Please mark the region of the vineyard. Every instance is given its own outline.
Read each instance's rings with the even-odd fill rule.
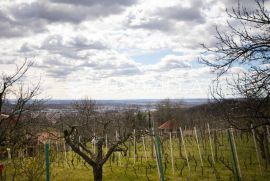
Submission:
[[[242,132],[230,129],[228,130],[218,130],[210,129],[202,130],[194,128],[195,129],[173,132],[159,133],[160,145],[155,144],[157,140],[154,136],[150,135],[138,136],[132,136],[124,145],[127,149],[126,155],[119,152],[114,152],[104,166],[103,171],[105,180],[157,180],[163,176],[165,180],[242,180],[269,180],[270,177],[269,166],[265,160],[261,158],[259,151],[257,142],[254,134],[246,132]],[[92,168],[87,165],[82,158],[72,151],[62,142],[51,143],[49,155],[50,157],[50,170],[51,180],[70,180],[74,181],[89,180],[92,176]],[[5,168],[2,176],[7,180],[45,180],[45,163],[44,148],[40,145],[37,149],[38,153],[37,156],[25,156],[23,151],[18,158],[11,160],[7,159],[5,162]],[[160,146],[160,156],[162,161],[162,165],[159,164],[157,155],[159,155],[158,150]],[[88,146],[95,150],[95,145],[90,143]],[[103,151],[106,152],[108,148],[104,146]]]

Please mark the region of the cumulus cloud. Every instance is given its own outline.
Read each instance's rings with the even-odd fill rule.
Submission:
[[[51,43],[49,47],[44,45],[42,50],[46,51],[40,58],[36,60],[34,66],[38,68],[42,69],[46,71],[48,76],[59,79],[63,78],[67,78],[71,76],[75,73],[80,72],[87,75],[89,71],[91,72],[95,72],[96,76],[95,77],[100,79],[105,78],[111,77],[128,76],[139,74],[141,74],[141,70],[140,70],[135,62],[120,54],[109,49],[107,50],[98,51],[94,50],[94,52],[82,57],[78,55],[77,58],[70,56],[66,56],[66,51],[70,49],[62,46],[62,40],[58,37],[55,42]]]
[[[131,15],[127,21],[127,25],[132,28],[138,28],[142,29],[153,30],[168,31],[172,29],[173,27],[172,23],[168,20],[166,20],[157,16],[147,17],[139,18],[135,16],[131,17]]]
[[[22,3],[17,5],[12,8],[12,15],[17,19],[21,21],[27,22],[32,21],[44,21],[47,23],[61,22],[76,23],[74,24],[80,23],[88,18],[92,19],[106,16],[119,13],[123,11],[125,6],[131,5],[136,2],[134,0],[120,1],[108,1],[104,0],[98,1],[88,1],[84,0],[76,1],[72,1],[55,0],[51,1],[37,1],[30,3]]]
[[[85,19],[87,15],[83,9],[78,8],[77,10],[73,7],[68,6],[58,5],[51,4],[47,2],[34,2],[30,3],[25,3],[19,4],[14,7],[13,7],[11,11],[13,16],[18,20],[22,22],[28,23],[32,21],[38,21],[46,23],[51,22],[65,22],[78,23]]]
[[[187,8],[187,6],[183,6],[183,3],[177,3],[170,6],[160,7],[157,8],[153,10],[136,10],[132,12],[130,12],[128,17],[127,24],[129,27],[134,28],[139,28],[143,29],[156,30],[165,31],[167,32],[172,30],[176,28],[175,24],[180,22],[196,24],[201,24],[205,22],[205,18],[202,12],[203,6],[203,5],[202,1],[198,0],[193,0]]]
[[[12,18],[9,15],[8,17],[8,12],[4,11],[1,8],[0,11],[0,22],[1,20],[0,29],[0,38],[9,38],[23,36],[27,35],[33,32],[33,33],[37,33],[44,32],[45,30],[42,25],[41,27],[39,23],[40,22],[30,22],[27,24]],[[32,28],[27,27],[30,25]]]
[[[166,56],[162,58],[159,62],[153,65],[148,66],[147,69],[148,70],[162,72],[168,71],[176,69],[190,68],[191,66],[190,62],[182,56],[172,55],[166,55]]]
[[[93,20],[115,14],[118,14],[124,11],[126,7],[130,6],[136,3],[136,0],[112,0],[114,1],[104,0],[96,1],[92,0],[88,1],[88,0],[73,1],[65,0],[53,0],[49,1],[39,0],[28,2],[19,2],[15,1],[9,4],[4,8],[0,9],[0,18],[1,22],[0,29],[0,37],[5,38],[12,37],[16,37],[29,35],[37,33],[42,33],[48,30],[47,26],[50,24],[58,24],[62,23],[79,24],[85,21]]]
[[[34,49],[27,43],[23,43],[23,46],[22,44],[19,50],[19,52],[26,53],[26,52],[30,52]]]
[[[82,58],[86,58],[85,56],[81,56],[79,52],[86,50],[86,51],[95,50],[104,50],[108,49],[107,45],[103,42],[96,40],[92,40],[87,38],[83,36],[79,36],[71,37],[67,40],[65,41],[62,35],[52,35],[47,37],[46,38],[42,43],[39,48],[41,50],[46,50],[51,53],[56,53],[68,58],[76,58],[74,59]]]
[[[223,29],[226,25],[226,14],[225,9],[235,5],[235,1],[231,0],[216,1],[212,0],[184,0],[180,2],[178,0],[166,1],[146,0],[148,1],[125,0],[20,0],[16,1],[0,0],[0,36],[1,70],[25,56],[30,58],[34,57],[35,62],[34,69],[45,73],[45,78],[50,80],[50,84],[56,87],[52,93],[59,92],[61,97],[65,86],[71,89],[76,88],[78,93],[89,94],[89,84],[96,87],[90,94],[99,95],[104,86],[108,86],[108,90],[115,90],[102,93],[108,97],[116,95],[122,97],[116,92],[124,92],[133,97],[160,95],[173,96],[182,91],[181,86],[186,87],[192,86],[188,83],[198,80],[199,83],[208,81],[213,74],[212,70],[197,63],[198,55],[211,59],[211,54],[202,54],[201,42],[210,46],[215,46],[215,25]],[[238,73],[240,69],[232,69],[232,73]],[[256,4],[248,0],[246,5]],[[140,92],[137,87],[146,88]],[[205,85],[203,89],[207,89],[209,85]],[[111,86],[110,81],[116,83]],[[68,86],[63,85],[68,81]],[[55,83],[61,82],[61,86]]]
[[[51,0],[49,1],[55,2],[67,4],[72,4],[78,6],[78,5],[91,6],[95,6],[95,5],[111,7],[118,6],[129,6],[135,3],[136,3],[137,0],[98,0],[100,1],[92,0],[75,0],[77,1],[71,0]]]
[[[200,0],[200,3],[192,3],[192,6],[190,7],[182,7],[180,4],[178,5],[173,6],[165,8],[161,8],[156,11],[156,13],[166,19],[172,19],[176,21],[193,22],[200,23],[204,23],[205,21],[205,20],[202,13],[202,3]]]

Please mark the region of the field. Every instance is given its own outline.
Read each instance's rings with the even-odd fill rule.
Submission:
[[[184,140],[186,151],[185,153],[184,145],[179,136],[180,135],[172,134],[172,139],[173,167],[172,164],[172,159],[169,134],[164,134],[160,136],[161,140],[162,158],[165,180],[234,180],[232,160],[231,148],[228,141],[228,136],[226,131],[212,131],[211,141],[208,134],[199,134],[199,145],[202,157],[202,163],[201,163],[198,145],[194,134],[184,135]],[[143,143],[142,137],[138,137],[136,141],[136,148],[137,152],[135,161],[134,159],[134,141],[132,137],[126,144],[129,148],[126,156],[119,153],[114,153],[104,167],[103,174],[104,180],[158,180],[159,174],[154,150],[152,137],[146,136]],[[260,155],[257,157],[254,141],[252,135],[248,133],[242,133],[234,131],[235,144],[237,149],[238,160],[239,160],[240,173],[242,180],[269,180],[270,176],[269,167]],[[51,158],[51,165],[50,169],[51,175],[51,180],[56,181],[60,181],[64,180],[71,181],[87,181],[92,180],[92,170],[81,158],[71,151],[67,151],[66,154],[60,150],[61,145],[55,146],[52,145],[50,154]],[[9,181],[12,175],[16,175],[14,180],[30,180],[31,173],[35,180],[45,180],[44,162],[32,159],[28,157],[12,162],[7,160],[4,174]],[[14,170],[14,162],[20,162],[27,171],[23,171],[20,167]],[[40,171],[40,178],[33,173],[35,169]],[[39,155],[44,156],[41,147]]]

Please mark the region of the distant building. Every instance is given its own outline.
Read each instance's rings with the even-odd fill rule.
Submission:
[[[9,118],[9,115],[4,114],[0,114],[0,119],[5,119]]]
[[[43,131],[45,132],[41,132],[37,134],[37,139],[38,143],[43,143],[41,144],[50,143],[56,143],[60,142],[61,133],[60,132],[52,131]]]
[[[157,128],[161,131],[160,132],[164,133],[168,132],[172,132],[177,131],[177,130],[179,126],[179,124],[176,120],[172,119],[174,120],[169,120],[164,123]]]

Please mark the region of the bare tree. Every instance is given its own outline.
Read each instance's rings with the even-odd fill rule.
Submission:
[[[214,48],[209,48],[203,44],[203,46],[207,49],[208,53],[212,53],[216,56],[214,60],[202,59],[202,63],[214,68],[219,71],[219,75],[223,74],[235,64],[243,64],[250,65],[250,69],[262,74],[259,80],[263,80],[267,81],[269,76],[269,67],[263,67],[259,65],[269,64],[270,62],[269,58],[270,42],[270,33],[269,35],[270,27],[269,13],[264,4],[264,0],[256,0],[257,8],[253,10],[249,10],[246,8],[239,2],[237,8],[232,8],[232,10],[226,10],[229,17],[237,21],[241,25],[240,28],[236,28],[228,22],[230,32],[224,32],[216,27],[217,33],[216,37],[218,41]]]
[[[21,134],[26,134],[22,128],[26,125],[26,117],[30,118],[30,110],[34,110],[39,108],[38,106],[40,102],[34,98],[39,94],[39,90],[40,86],[39,81],[36,85],[29,87],[31,86],[25,86],[23,79],[25,75],[29,69],[33,64],[33,63],[26,60],[22,65],[18,66],[14,73],[10,75],[3,73],[0,80],[0,137],[0,145],[3,146],[11,145],[19,142],[23,138]]]
[[[128,148],[125,143],[132,135],[133,130],[136,125],[136,116],[137,114],[133,111],[114,111],[100,112],[97,110],[97,106],[95,102],[87,99],[82,101],[75,104],[74,105],[75,110],[77,110],[77,114],[70,114],[64,118],[65,124],[69,126],[64,129],[64,136],[66,143],[70,146],[73,151],[84,159],[93,169],[94,181],[101,181],[102,179],[103,166],[110,157],[114,152],[121,152],[126,154]]]
[[[226,81],[231,88],[233,94],[245,99],[245,103],[249,103],[249,108],[247,107],[249,115],[248,116],[254,120],[260,120],[253,123],[255,127],[266,125],[270,125],[270,115],[268,109],[270,92],[270,69],[269,65],[270,61],[270,19],[269,12],[265,7],[264,0],[255,0],[257,9],[251,10],[246,8],[239,2],[237,7],[227,11],[228,16],[239,23],[240,27],[236,28],[228,22],[228,24],[230,31],[223,32],[217,28],[217,40],[218,42],[214,48],[208,48],[204,46],[207,50],[207,51],[215,56],[214,60],[201,59],[203,63],[215,69],[218,74],[218,81],[220,77],[235,65],[243,65],[248,71],[240,74],[236,77],[232,78],[232,81]],[[219,99],[225,98],[224,97],[217,82],[217,85],[213,90],[213,95]],[[244,105],[242,100],[241,105]],[[254,110],[251,113],[250,110]]]
[[[234,20],[234,25],[228,22],[229,31],[224,31],[217,28],[217,44],[212,48],[205,47],[207,52],[214,55],[214,60],[205,59],[201,58],[201,62],[213,68],[217,71],[217,80],[215,85],[212,90],[212,95],[220,102],[224,115],[224,119],[228,121],[230,125],[240,130],[251,131],[251,129],[255,129],[256,137],[260,144],[262,157],[270,161],[270,157],[267,139],[266,126],[270,124],[270,93],[270,30],[270,16],[269,12],[265,6],[265,0],[255,0],[256,8],[252,9],[249,9],[244,6],[244,1],[238,1],[238,6],[231,9],[227,9],[227,13],[230,18]],[[236,77],[232,77],[232,80],[227,80],[227,84],[231,88],[233,95],[237,95],[238,99],[229,100],[225,98],[219,82],[222,76],[235,65],[241,65],[246,68],[246,72],[240,74]],[[234,26],[237,21],[239,26]]]

